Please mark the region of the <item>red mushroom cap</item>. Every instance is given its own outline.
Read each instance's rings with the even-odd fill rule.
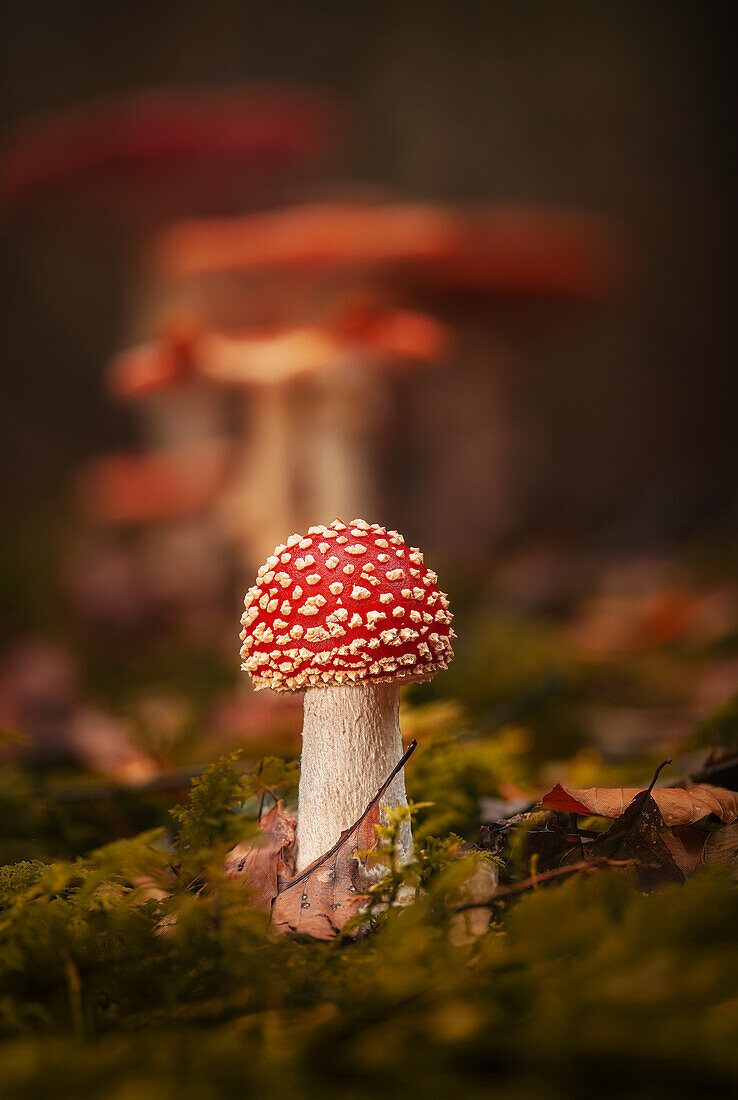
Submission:
[[[446,327],[425,314],[406,310],[384,310],[363,318],[309,325],[282,326],[269,329],[249,329],[240,331],[208,332],[201,341],[194,359],[199,376],[215,381],[250,384],[271,381],[276,383],[311,374],[336,363],[352,352],[370,361],[407,365],[433,363],[445,352],[451,342]]]
[[[0,148],[0,212],[42,205],[62,191],[74,192],[87,185],[105,202],[118,195],[113,207],[119,213],[137,214],[153,206],[160,215],[170,217],[174,208],[191,213],[208,196],[220,210],[224,183],[231,178],[243,202],[244,182],[260,171],[275,176],[286,168],[322,159],[340,143],[345,126],[341,111],[331,99],[306,89],[274,88],[234,88],[196,92],[178,90],[145,92],[67,109],[30,124]]]
[[[135,524],[172,520],[199,512],[211,506],[222,485],[227,466],[227,455],[219,445],[206,444],[187,449],[186,454],[175,451],[149,454],[114,454],[92,459],[81,471],[77,480],[77,496],[83,511],[92,519],[105,524]]]
[[[114,356],[108,365],[106,382],[111,393],[115,398],[125,400],[143,397],[187,379],[195,373],[194,351],[196,336],[195,326],[172,325],[160,340],[130,348]]]
[[[426,567],[419,549],[406,546],[401,534],[358,519],[347,525],[336,519],[329,527],[311,527],[305,537],[295,534],[277,548],[258,571],[256,583],[247,593],[242,621],[242,668],[250,673],[255,687],[286,691],[313,686],[426,680],[447,667],[453,656],[451,621],[447,597],[437,587],[437,575]]]
[[[236,330],[199,330],[193,323],[172,322],[160,340],[131,348],[113,357],[107,368],[107,387],[116,399],[129,400],[148,396],[189,380],[197,379],[226,384],[251,384],[268,381],[277,382],[311,373],[353,351],[375,360],[390,360],[404,364],[435,362],[450,345],[449,332],[442,323],[419,311],[376,309],[341,316],[334,322]]]
[[[169,225],[156,236],[152,248],[154,264],[170,276],[202,275],[210,272],[239,271],[283,267],[312,270],[361,267],[372,268],[436,261],[444,263],[457,244],[459,233],[458,220],[452,210],[425,204],[374,204],[331,202],[306,205],[232,218],[200,218]]]
[[[590,300],[614,289],[627,271],[627,248],[616,228],[597,216],[548,207],[488,206],[465,208],[416,203],[353,203],[314,204],[232,218],[196,219],[168,225],[157,236],[152,247],[154,264],[172,278],[236,271],[253,271],[265,268],[312,271],[378,271],[398,277],[422,291],[464,296],[532,295]]]

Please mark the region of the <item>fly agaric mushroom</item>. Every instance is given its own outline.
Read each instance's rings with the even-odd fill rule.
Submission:
[[[399,684],[426,680],[447,667],[453,656],[451,620],[447,597],[437,588],[437,575],[425,566],[419,549],[407,547],[400,533],[357,519],[346,525],[338,519],[328,526],[312,526],[305,537],[294,534],[277,547],[258,572],[256,582],[246,595],[241,634],[243,670],[249,672],[257,690],[268,687],[278,691],[305,690],[296,867],[299,872],[328,850],[359,816],[402,755],[399,715]],[[386,806],[407,806],[403,773],[399,773],[386,792]],[[404,823],[400,837],[401,854],[409,858],[412,846],[410,824]]]

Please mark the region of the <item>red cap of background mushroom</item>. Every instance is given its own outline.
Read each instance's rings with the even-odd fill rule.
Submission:
[[[76,486],[78,498],[85,513],[95,521],[106,524],[137,524],[160,520],[171,520],[195,513],[211,506],[221,488],[227,467],[227,453],[217,443],[188,448],[184,453],[129,454],[109,455],[91,460],[80,473]]]
[[[293,690],[309,687],[425,680],[446,668],[453,656],[451,621],[447,597],[437,587],[437,575],[425,565],[420,550],[407,546],[399,533],[357,519],[348,525],[336,519],[329,527],[311,527],[306,536],[292,535],[285,545],[278,546],[258,572],[257,581],[246,596],[241,632],[243,669],[249,672],[257,689]]]
[[[235,89],[202,92],[160,91],[137,94],[68,109],[28,125],[0,149],[0,212],[42,207],[62,192],[86,192],[85,210],[89,212],[92,197],[128,219],[150,213],[170,218],[174,208],[190,212],[195,208],[224,209],[224,197],[244,206],[244,178],[272,169],[272,174],[322,157],[338,145],[344,125],[336,105],[329,98],[299,88]]]
[[[364,317],[319,324],[205,333],[195,349],[193,365],[202,377],[223,383],[246,384],[279,382],[312,374],[334,364],[348,353],[354,352],[367,359],[387,359],[403,363],[436,361],[451,343],[447,327],[422,312],[405,310],[376,310]],[[130,369],[124,375],[127,381],[140,383],[136,392],[142,392],[143,371]],[[162,385],[166,384],[164,370],[155,373]]]
[[[106,379],[109,390],[114,397],[125,400],[138,398],[165,388],[191,376],[195,371],[194,348],[196,333],[194,326],[182,325],[170,325],[169,329],[159,341],[137,346],[118,354],[110,361],[106,373]]]
[[[346,267],[380,267],[417,262],[442,261],[452,252],[459,235],[458,220],[453,210],[421,204],[368,204],[344,202],[314,204],[232,218],[192,219],[168,226],[157,235],[152,247],[154,261],[167,275],[177,276],[281,266],[311,269]]]
[[[153,260],[168,276],[183,277],[208,273],[282,267],[317,271],[328,269],[395,271],[422,291],[488,296],[526,294],[590,299],[611,289],[623,275],[625,257],[622,240],[610,224],[593,215],[545,207],[497,207],[461,208],[405,203],[337,203],[311,205],[236,218],[204,219],[166,226],[153,242]]]
[[[160,340],[130,348],[112,358],[107,369],[107,386],[114,397],[125,400],[143,397],[195,376],[223,382],[282,380],[293,375],[304,374],[351,349],[405,361],[434,361],[449,345],[449,335],[445,326],[428,315],[417,311],[368,309],[341,314],[333,323],[235,331],[198,331],[195,325],[184,322],[171,322]]]

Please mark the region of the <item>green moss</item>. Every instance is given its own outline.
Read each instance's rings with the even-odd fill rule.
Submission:
[[[47,865],[25,862],[0,872],[0,1060],[3,1100],[170,1097],[186,1100],[248,1096],[314,1096],[439,1095],[453,1089],[464,1096],[549,1097],[612,1096],[727,1095],[738,1074],[735,1038],[738,978],[738,895],[727,874],[701,872],[686,883],[644,897],[626,876],[604,872],[535,891],[499,909],[493,927],[479,938],[458,937],[460,917],[453,908],[463,881],[484,856],[459,856],[457,837],[426,838],[418,854],[423,892],[413,906],[375,915],[372,934],[350,944],[270,940],[266,915],[249,908],[242,886],[222,876],[222,848],[249,831],[248,817],[232,809],[294,785],[294,770],[271,760],[249,776],[224,759],[198,780],[187,804],[176,811],[181,846],[175,849],[161,830],[109,844],[80,859]],[[484,764],[491,783],[517,754],[503,743]],[[196,893],[184,872],[187,866],[200,866],[207,888]]]

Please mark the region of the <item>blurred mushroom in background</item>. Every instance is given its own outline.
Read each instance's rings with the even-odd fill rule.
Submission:
[[[361,356],[349,353],[333,373],[322,373],[323,390],[313,409],[312,443],[302,460],[318,492],[312,515],[362,513],[386,502],[387,486],[382,466],[392,471],[392,511],[422,529],[439,513],[445,517],[444,531],[427,531],[428,541],[462,556],[493,547],[515,520],[515,499],[524,489],[531,434],[520,423],[524,415],[506,401],[506,381],[550,314],[565,314],[572,303],[589,306],[608,297],[624,273],[624,251],[615,229],[596,217],[554,209],[490,207],[472,208],[379,201],[322,203],[235,218],[189,221],[166,227],[153,240],[152,268],[161,268],[163,280],[199,289],[203,300],[218,301],[221,286],[232,302],[240,285],[244,299],[267,302],[272,314],[287,324],[314,323],[351,301],[361,302],[369,319],[373,313],[398,318],[407,310],[453,334],[454,354],[449,354],[450,341],[436,339],[431,355],[448,368],[426,382],[381,374],[360,369]],[[391,452],[383,464],[381,449],[390,440]],[[342,467],[347,476],[339,491]]]
[[[225,411],[222,392],[208,383],[197,370],[193,352],[197,326],[175,319],[165,326],[160,338],[115,355],[108,365],[106,373],[107,388],[113,397],[135,409],[140,425],[142,443],[154,450],[195,447],[222,439],[224,432]]]
[[[196,91],[180,89],[148,91],[94,101],[27,121],[0,148],[0,211],[16,221],[52,220],[71,211],[81,218],[94,219],[124,231],[141,233],[181,215],[242,209],[252,198],[257,205],[277,201],[286,182],[333,154],[345,135],[345,117],[333,98],[310,90],[287,87],[239,87]]]
[[[156,601],[169,604],[176,588],[191,604],[199,588],[203,606],[223,582],[217,533],[210,519],[202,521],[203,500],[222,459],[222,439],[228,420],[223,391],[190,370],[192,323],[209,312],[198,298],[178,297],[182,286],[169,283],[147,265],[144,243],[152,231],[174,217],[213,215],[259,208],[288,200],[344,144],[347,128],[344,111],[331,96],[300,87],[237,87],[199,91],[176,89],[138,92],[57,111],[25,123],[0,146],[0,220],[24,243],[19,255],[37,289],[63,317],[80,346],[97,355],[91,322],[99,262],[114,268],[120,284],[118,321],[129,349],[112,362],[108,381],[115,396],[137,410],[142,441],[153,455],[110,456],[85,467],[78,486],[91,547],[83,550],[81,532],[68,571],[69,590],[92,617],[129,625],[143,620],[157,583]],[[130,603],[120,597],[126,571],[144,579]],[[139,553],[125,540],[103,532],[105,526],[136,531]],[[103,592],[106,577],[113,581],[114,593]]]
[[[110,455],[91,460],[80,471],[76,481],[76,496],[81,518],[88,524],[88,552],[77,550],[77,566],[71,576],[71,594],[77,597],[77,609],[85,611],[87,621],[99,621],[124,632],[149,620],[172,616],[184,627],[189,619],[198,630],[217,629],[219,614],[227,602],[229,570],[227,557],[212,516],[226,479],[229,456],[222,442],[213,441],[146,453]],[[91,549],[102,540],[104,546],[118,545],[119,553],[128,563],[130,598],[111,604],[105,585],[91,588],[90,565],[95,579],[97,558]],[[137,607],[139,615],[130,614]]]
[[[372,453],[377,447],[377,419],[382,416],[383,371],[435,361],[447,338],[442,326],[430,318],[406,312],[376,311],[371,317],[316,324],[234,333],[212,333],[202,339],[201,370],[206,377],[246,393],[247,405],[241,439],[236,443],[235,471],[224,498],[222,513],[229,537],[236,540],[242,567],[247,569],[279,540],[277,532],[301,526],[306,512],[316,508],[322,514],[347,512],[356,499],[373,502],[376,489],[372,476]]]

